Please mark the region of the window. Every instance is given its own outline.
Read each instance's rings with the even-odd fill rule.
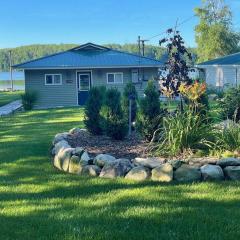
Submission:
[[[62,75],[60,74],[46,74],[45,77],[45,85],[61,85],[62,83]]]
[[[119,84],[123,83],[123,73],[107,73],[107,83],[110,84]]]
[[[139,80],[139,74],[138,69],[134,69],[133,71],[132,69],[132,81],[133,83],[137,83]]]

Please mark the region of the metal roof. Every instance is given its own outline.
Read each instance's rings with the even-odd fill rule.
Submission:
[[[159,67],[165,64],[161,61],[145,57],[130,53],[115,50],[105,47],[91,43],[88,43],[63,52],[62,52],[47,56],[23,63],[12,66],[15,68],[26,69],[37,69],[72,68],[99,68],[138,67]]]
[[[240,52],[238,53],[237,53],[226,56],[219,58],[204,62],[197,64],[199,66],[217,65],[240,65]]]

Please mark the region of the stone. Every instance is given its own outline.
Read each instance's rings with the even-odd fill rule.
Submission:
[[[240,166],[240,158],[224,158],[220,159],[218,162],[217,160],[217,165],[220,165],[221,167],[232,166]]]
[[[74,173],[76,174],[80,172],[81,171],[81,167],[79,163],[80,162],[80,158],[78,156],[74,155],[70,158],[69,165],[69,170],[68,168],[69,173]]]
[[[127,163],[127,159],[120,159],[109,163],[106,163],[102,169],[100,175],[100,177],[105,178],[111,178],[122,177],[126,175],[131,169],[132,167],[130,161],[128,162]]]
[[[142,166],[139,166],[132,168],[127,174],[125,177],[126,179],[138,181],[143,181],[149,178],[151,174],[150,170],[149,169]]]
[[[57,142],[54,147],[53,150],[53,154],[59,154],[57,153],[61,150],[59,149],[66,148],[70,148],[71,147],[66,140],[62,140],[58,142]]]
[[[200,157],[196,158],[192,158],[188,159],[188,164],[194,166],[200,167],[208,164],[215,165],[219,159],[215,157]]]
[[[53,163],[54,167],[55,167],[60,170],[62,170],[61,165],[61,163],[59,157],[56,155],[55,154],[53,161]]]
[[[99,175],[101,171],[101,168],[95,165],[87,165],[83,167],[81,171],[82,176],[83,175],[86,175],[94,177],[100,176]]]
[[[172,165],[173,169],[175,170],[181,166],[182,164],[183,163],[179,160],[169,160],[168,163]]]
[[[116,158],[110,155],[106,154],[100,154],[96,156],[94,160],[94,164],[100,167],[104,167],[104,165],[112,162],[116,161]]]
[[[201,172],[203,180],[223,180],[224,178],[224,176],[223,171],[221,167],[217,165],[212,165],[208,164],[206,165],[205,165],[200,168],[201,170]]]
[[[76,147],[73,152],[73,154],[79,156],[80,158],[83,153],[84,153],[84,149],[81,147]]]
[[[59,159],[61,167],[62,170],[67,171],[68,171],[70,159],[72,155],[72,153],[74,149],[75,148],[62,148],[57,155],[57,156]]]
[[[224,168],[224,172],[226,177],[231,180],[240,180],[240,166],[228,166]]]
[[[74,128],[73,128],[70,130],[69,131],[70,134],[79,134],[83,132],[85,133],[88,131],[86,129],[76,128],[78,127]]]
[[[90,159],[90,158],[87,152],[85,151],[84,151],[81,156],[81,160],[88,162]]]
[[[199,168],[194,166],[186,165],[188,164],[184,164],[174,172],[174,179],[181,182],[186,182],[199,181],[201,178],[201,173]]]
[[[68,136],[69,138],[69,133],[67,132],[63,132],[65,133],[60,133],[56,134],[53,141],[53,145],[54,145],[59,142],[63,140],[67,140]]]
[[[155,181],[165,182],[169,182],[173,180],[173,166],[169,163],[165,163],[158,167],[153,169],[152,172],[152,180]]]
[[[133,163],[138,166],[140,166],[147,167],[152,169],[158,167],[162,164],[166,162],[165,159],[161,158],[151,157],[147,158],[137,158],[133,159]]]

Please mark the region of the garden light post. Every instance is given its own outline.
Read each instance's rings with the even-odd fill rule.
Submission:
[[[135,98],[134,94],[129,94],[129,98],[128,96],[129,100],[129,118],[128,116],[129,120],[129,124],[128,122],[129,126],[127,127],[129,127],[128,131],[128,135],[131,136],[132,130],[132,102]]]

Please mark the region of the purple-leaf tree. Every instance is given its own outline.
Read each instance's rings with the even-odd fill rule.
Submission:
[[[172,29],[167,29],[167,37],[160,40],[159,42],[160,46],[165,45],[166,49],[167,49],[168,59],[163,70],[168,73],[164,76],[161,74],[160,86],[161,84],[161,93],[165,95],[170,98],[175,98],[173,97],[179,96],[179,88],[182,83],[191,84],[192,80],[189,77],[189,71],[193,71],[187,66],[187,60],[192,61],[191,52],[190,54],[184,44],[183,38],[180,35],[179,31],[175,31]]]

